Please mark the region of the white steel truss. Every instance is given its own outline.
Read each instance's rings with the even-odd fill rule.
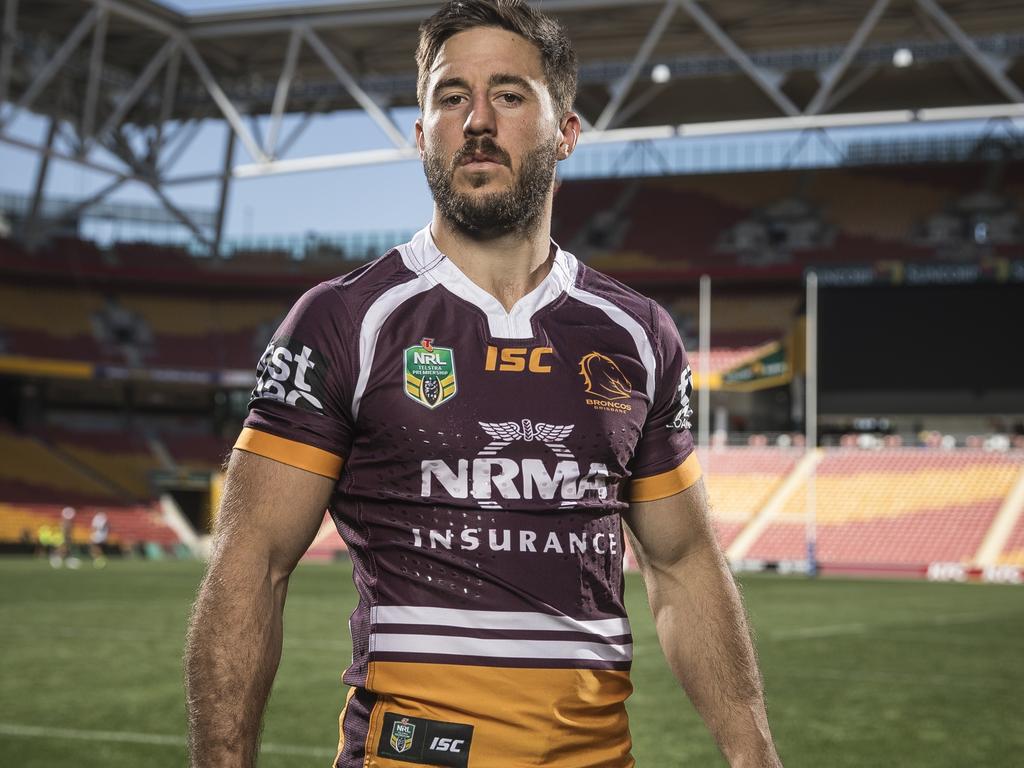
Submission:
[[[356,64],[331,33],[370,25],[384,27],[415,24],[431,12],[437,3],[411,0],[325,12],[302,12],[198,24],[157,14],[147,4],[116,0],[75,0],[83,13],[41,67],[26,62],[22,70],[33,72],[13,102],[10,97],[19,51],[19,0],[4,0],[0,61],[0,141],[107,174],[111,180],[72,211],[79,214],[131,180],[148,186],[164,206],[202,241],[216,248],[221,236],[231,180],[411,160],[418,156],[408,137],[394,121],[369,78],[361,78]],[[826,131],[830,128],[973,119],[1015,119],[1024,117],[1024,90],[1007,74],[1007,62],[986,52],[936,0],[911,0],[1007,102],[940,108],[833,113],[834,107],[871,79],[882,64],[863,60],[868,39],[892,4],[890,0],[865,0],[863,15],[843,47],[819,55],[818,87],[802,107],[784,87],[786,72],[766,62],[765,51],[748,51],[716,16],[712,0],[548,0],[537,5],[551,13],[631,7],[655,14],[628,62],[608,67],[604,104],[587,110],[598,116],[583,134],[583,145],[792,130]],[[686,51],[666,51],[667,32],[673,24],[694,26],[724,54],[724,61],[763,94],[778,113],[750,119],[629,126],[629,120],[660,98],[664,90],[642,76],[651,63],[668,55],[683,56]],[[299,157],[286,156],[320,109],[314,102],[290,111],[304,115],[288,136],[282,137],[283,123],[296,89],[304,50],[314,56],[350,98],[381,129],[390,147]],[[211,41],[277,34],[284,48],[270,105],[257,112],[200,50]],[[221,167],[203,173],[173,176],[170,169],[195,137],[199,121],[182,110],[182,62],[192,69],[205,96],[231,129]],[[36,144],[11,134],[8,127],[21,111],[32,109],[63,68],[85,58],[87,71],[85,91],[75,119],[48,112],[56,124],[46,144]],[[115,18],[138,25],[163,40],[139,71],[121,73],[127,87],[104,89],[111,46],[110,25]],[[166,196],[168,187],[212,181],[220,184],[214,231],[196,224]],[[145,156],[136,155],[124,133],[143,103],[156,105],[144,119],[154,128]],[[57,150],[52,139],[63,131],[63,120],[77,133],[77,151]],[[116,167],[93,153],[101,147],[123,164]],[[248,161],[235,163],[236,142],[248,153]],[[270,120],[263,137],[256,118],[262,114]],[[92,40],[87,53],[79,50],[91,32]],[[585,62],[590,71],[600,70],[600,63]]]

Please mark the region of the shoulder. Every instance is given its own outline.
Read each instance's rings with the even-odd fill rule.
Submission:
[[[351,272],[320,283],[307,291],[298,301],[295,306],[297,310],[319,316],[344,316],[354,320],[363,317],[371,306],[392,289],[415,280],[418,275],[407,267],[398,248],[394,248],[377,259]]]
[[[603,304],[628,315],[638,324],[652,341],[660,337],[667,314],[654,300],[625,285],[617,280],[580,262],[572,292],[578,298],[585,301],[596,299]]]

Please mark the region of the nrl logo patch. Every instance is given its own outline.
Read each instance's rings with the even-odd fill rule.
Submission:
[[[406,394],[417,402],[431,409],[435,408],[455,396],[457,389],[456,375],[452,348],[434,347],[432,338],[424,338],[419,346],[407,348],[404,352],[404,373]]]
[[[395,751],[400,753],[409,750],[413,744],[413,738],[415,731],[415,725],[409,722],[408,718],[403,718],[394,722],[389,741],[390,745]]]

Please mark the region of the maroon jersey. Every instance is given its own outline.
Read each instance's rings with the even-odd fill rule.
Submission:
[[[337,480],[329,509],[350,552],[359,602],[350,619],[354,658],[343,679],[353,688],[342,717],[338,768],[418,764],[475,767],[537,765],[559,768],[632,766],[624,702],[630,693],[631,634],[623,603],[621,511],[631,502],[661,499],[691,486],[700,476],[689,428],[690,371],[675,325],[662,308],[553,246],[554,264],[542,283],[508,311],[442,255],[426,230],[361,270],[316,286],[295,305],[260,360],[250,413],[236,447]]]

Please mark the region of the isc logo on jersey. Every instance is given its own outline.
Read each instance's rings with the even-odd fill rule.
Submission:
[[[430,459],[421,461],[421,497],[430,498],[436,486],[451,497],[459,499],[474,498],[481,507],[488,509],[502,509],[497,499],[510,500],[529,499],[559,500],[561,507],[572,507],[590,491],[599,499],[607,499],[609,470],[604,463],[591,463],[585,473],[565,443],[575,425],[534,424],[529,418],[517,422],[479,422],[481,428],[492,440],[471,460],[459,459],[453,468],[443,459]],[[553,453],[556,460],[552,467],[550,461],[540,457],[515,460],[497,455],[513,443],[522,441],[544,446],[543,454]]]
[[[322,357],[309,347],[294,342],[287,337],[270,342],[260,359],[256,372],[257,380],[251,399],[266,398],[316,411],[323,411],[322,395],[323,381],[326,368]]]

